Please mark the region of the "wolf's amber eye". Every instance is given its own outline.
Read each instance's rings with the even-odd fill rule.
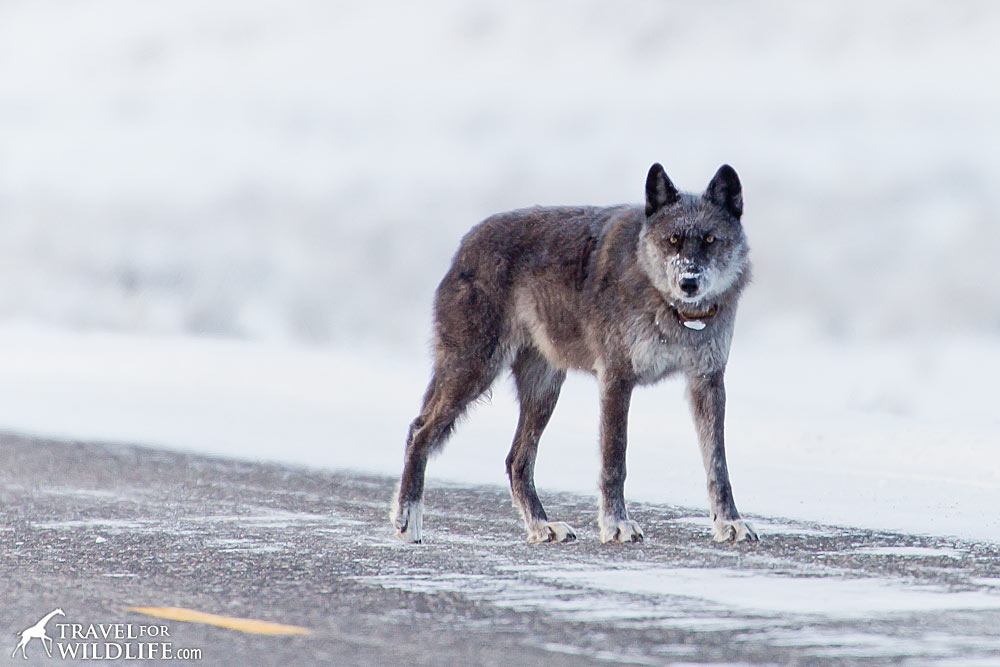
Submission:
[[[668,240],[669,244],[672,245],[677,245],[680,239],[676,236],[670,236]]]
[[[714,243],[715,239],[716,238],[712,235],[707,235],[704,239],[706,243],[710,244]]]

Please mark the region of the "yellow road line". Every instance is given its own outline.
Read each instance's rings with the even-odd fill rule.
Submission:
[[[163,619],[206,624],[235,630],[248,633],[267,635],[306,635],[312,632],[307,628],[252,619],[231,617],[207,613],[183,608],[171,607],[128,607],[127,610]]]

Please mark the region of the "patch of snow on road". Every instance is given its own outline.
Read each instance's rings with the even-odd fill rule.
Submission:
[[[751,633],[757,641],[763,636],[776,645],[806,647],[808,655],[836,657],[930,655],[951,656],[970,651],[987,653],[1000,650],[1000,637],[925,634],[917,643],[912,638],[883,632],[844,631],[843,622],[887,621],[898,615],[974,610],[1000,610],[1000,594],[981,591],[952,592],[938,586],[908,584],[904,581],[879,578],[847,578],[836,576],[781,576],[753,571],[705,568],[607,567],[603,562],[552,569],[532,567],[511,568],[508,576],[497,576],[428,572],[358,577],[360,583],[417,593],[453,593],[508,609],[543,611],[563,621],[609,623],[622,628],[673,628],[690,631]]]
[[[678,605],[718,604],[733,612],[768,614],[819,614],[831,617],[858,618],[897,613],[956,610],[1000,609],[1000,595],[976,591],[952,592],[933,586],[903,586],[896,582],[874,578],[804,577],[770,576],[750,571],[690,568],[644,568],[640,570],[618,568],[557,571],[533,574],[538,578],[560,584],[568,584],[594,590],[667,598],[685,598]]]

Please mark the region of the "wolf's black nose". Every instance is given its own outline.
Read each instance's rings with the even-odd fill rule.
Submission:
[[[698,281],[694,278],[687,277],[683,278],[679,281],[679,285],[681,289],[685,294],[690,295],[694,293],[698,290]]]

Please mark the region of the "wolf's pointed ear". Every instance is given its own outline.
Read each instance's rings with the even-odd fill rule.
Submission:
[[[741,183],[735,170],[727,164],[723,164],[718,170],[705,191],[704,198],[709,201],[721,207],[737,218],[741,217],[743,210],[743,203]]]
[[[646,203],[645,212],[648,217],[664,206],[674,203],[680,199],[679,193],[666,174],[662,166],[658,163],[654,163],[648,173],[646,183]]]

